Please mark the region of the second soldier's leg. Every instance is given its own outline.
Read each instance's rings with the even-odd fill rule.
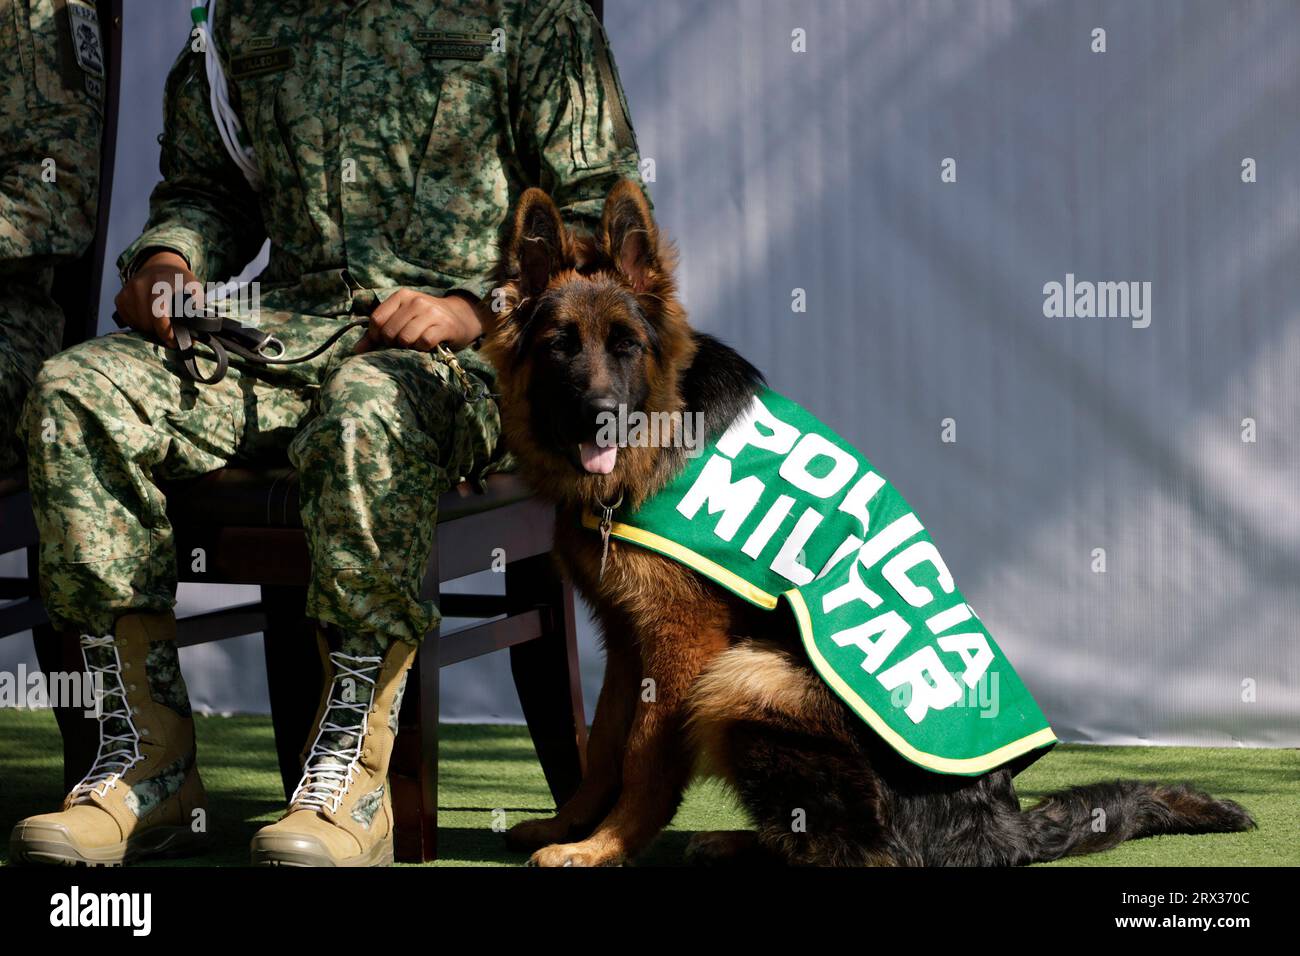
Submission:
[[[0,295],[0,473],[22,465],[22,443],[17,432],[19,414],[26,396],[43,361],[58,351],[63,319],[60,311],[41,290],[33,285],[6,277],[6,287]]]
[[[434,606],[419,599],[419,587],[433,545],[439,495],[464,477],[477,475],[489,462],[500,430],[495,402],[486,397],[470,403],[444,363],[424,353],[388,349],[346,359],[322,385],[318,413],[295,440],[289,452],[300,473],[303,520],[308,536],[314,572],[306,610],[319,621],[328,662],[326,688],[306,757],[303,778],[284,818],[253,838],[252,859],[260,864],[346,866],[381,865],[392,861],[392,811],[386,779],[406,675],[420,640],[439,620]]]

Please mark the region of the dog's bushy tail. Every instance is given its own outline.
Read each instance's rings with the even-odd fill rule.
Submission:
[[[1128,840],[1158,835],[1236,832],[1251,829],[1256,825],[1245,809],[1233,801],[1217,799],[1187,785],[1169,785],[1131,780],[1116,781],[1078,786],[1049,794],[1019,816],[1029,857],[1021,863],[1043,862],[1106,850]]]

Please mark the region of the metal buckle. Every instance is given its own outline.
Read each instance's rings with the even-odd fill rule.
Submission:
[[[266,358],[279,359],[285,354],[286,348],[283,342],[273,335],[268,335],[257,348],[257,353]],[[274,347],[274,351],[268,355],[267,349]]]

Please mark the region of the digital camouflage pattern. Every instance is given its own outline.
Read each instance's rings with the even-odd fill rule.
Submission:
[[[416,642],[438,621],[431,603],[419,601],[420,583],[433,545],[439,494],[466,477],[478,477],[490,469],[501,422],[495,400],[485,395],[471,402],[447,364],[427,353],[389,349],[350,358],[329,376],[316,399],[316,414],[294,439],[288,452],[300,474],[302,510],[314,572],[308,594],[308,608],[316,619],[335,625],[346,633],[373,633]],[[490,385],[495,377],[479,372]]]
[[[19,465],[22,450],[15,433],[18,412],[42,361],[59,350],[65,318],[51,297],[54,266],[79,257],[93,240],[97,201],[102,121],[103,62],[93,3],[46,0],[0,0],[0,472]]]
[[[177,647],[173,641],[150,641],[146,662],[146,673],[152,699],[157,703],[167,706],[183,717],[191,717],[191,707],[180,667]]]
[[[379,788],[361,797],[353,808],[351,814],[352,819],[364,828],[369,830],[373,822],[374,817],[383,804],[383,799],[386,787],[381,785]]]
[[[302,513],[314,566],[307,613],[344,631],[416,641],[438,621],[433,605],[418,599],[420,577],[432,543],[438,495],[452,483],[490,470],[500,421],[495,402],[488,396],[469,403],[443,362],[428,353],[392,349],[352,356],[359,330],[310,363],[250,371],[235,364],[217,385],[197,385],[175,374],[174,355],[133,332],[114,334],[67,350],[45,364],[26,412],[30,484],[41,536],[42,585],[47,609],[56,620],[99,634],[110,633],[115,618],[128,611],[167,611],[173,607],[177,573],[172,532],[158,480],[199,476],[237,459],[256,462],[288,458],[300,469]],[[261,326],[281,338],[291,353],[307,353],[331,331],[318,317],[264,312]]]
[[[135,783],[124,797],[124,802],[137,818],[144,818],[163,803],[178,793],[194,763],[193,753],[179,758],[155,775]]]
[[[211,117],[202,55],[186,47],[167,80],[160,182],[144,234],[118,260],[124,275],[150,250],[169,249],[184,255],[200,281],[220,281],[235,273],[271,239],[270,264],[262,276],[260,325],[283,340],[288,354],[304,354],[353,317],[353,310],[405,286],[438,295],[458,288],[482,297],[488,290],[499,231],[516,197],[531,184],[548,189],[568,219],[592,228],[613,182],[639,173],[635,143],[602,29],[583,1],[444,3],[427,0],[360,0],[351,4],[230,0],[218,5],[215,38],[265,183],[255,193],[225,152]],[[467,403],[441,361],[417,351],[383,351],[351,356],[359,332],[302,365],[248,370],[235,361],[225,379],[211,387],[185,381],[166,351],[137,334],[115,334],[72,349],[45,365],[24,414],[32,494],[41,533],[42,583],[47,608],[59,624],[107,634],[118,614],[172,608],[176,576],[172,533],[156,480],[200,475],[235,461],[272,461],[286,455],[300,469],[302,510],[314,567],[307,613],[344,631],[417,642],[438,620],[431,602],[418,601],[420,577],[432,544],[438,495],[454,482],[500,467],[498,411],[490,397]],[[494,373],[476,351],[463,350],[460,364],[491,387]]]
[[[211,116],[203,57],[186,46],[168,78],[162,165],[164,181],[154,192],[146,231],[118,260],[125,271],[148,249],[162,247],[182,253],[201,282],[235,275],[271,237],[270,263],[260,277],[268,306],[322,315],[344,314],[357,289],[374,290],[381,298],[401,286],[437,294],[457,287],[485,297],[497,254],[497,234],[515,200],[531,185],[547,189],[568,219],[595,228],[605,196],[619,178],[639,179],[634,137],[602,28],[583,0],[367,0],[329,5],[317,0],[222,0],[213,29],[230,89],[265,182],[255,193],[221,145]]]

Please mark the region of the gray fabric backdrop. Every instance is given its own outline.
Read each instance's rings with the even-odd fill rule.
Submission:
[[[1300,746],[1296,621],[1300,616],[1300,498],[1296,493],[1300,274],[1292,265],[1297,231],[1300,8],[1292,0],[1176,2],[713,2],[608,0],[606,19],[644,156],[652,160],[657,216],[683,250],[682,289],[697,326],[725,337],[769,373],[770,380],[857,444],[914,503],[966,593],[1032,688],[1062,739],[1120,743]],[[125,106],[111,241],[116,252],[138,232],[155,174],[161,82],[186,27],[185,2],[128,3]],[[183,652],[195,702],[216,711],[266,710],[259,637]],[[443,716],[463,720],[518,720],[506,659],[499,655],[444,671]],[[1149,327],[1121,318],[1046,317],[1044,284],[1080,280],[1150,282]],[[583,624],[584,674],[589,711],[598,685],[601,660]],[[182,612],[231,597],[186,589]],[[30,644],[0,642],[0,667],[11,667]],[[1242,182],[1243,159],[1255,160],[1258,182]],[[944,160],[955,160],[956,182],[941,181]],[[1105,29],[1106,52],[1093,52],[1095,28]],[[807,311],[791,309],[802,289]]]

